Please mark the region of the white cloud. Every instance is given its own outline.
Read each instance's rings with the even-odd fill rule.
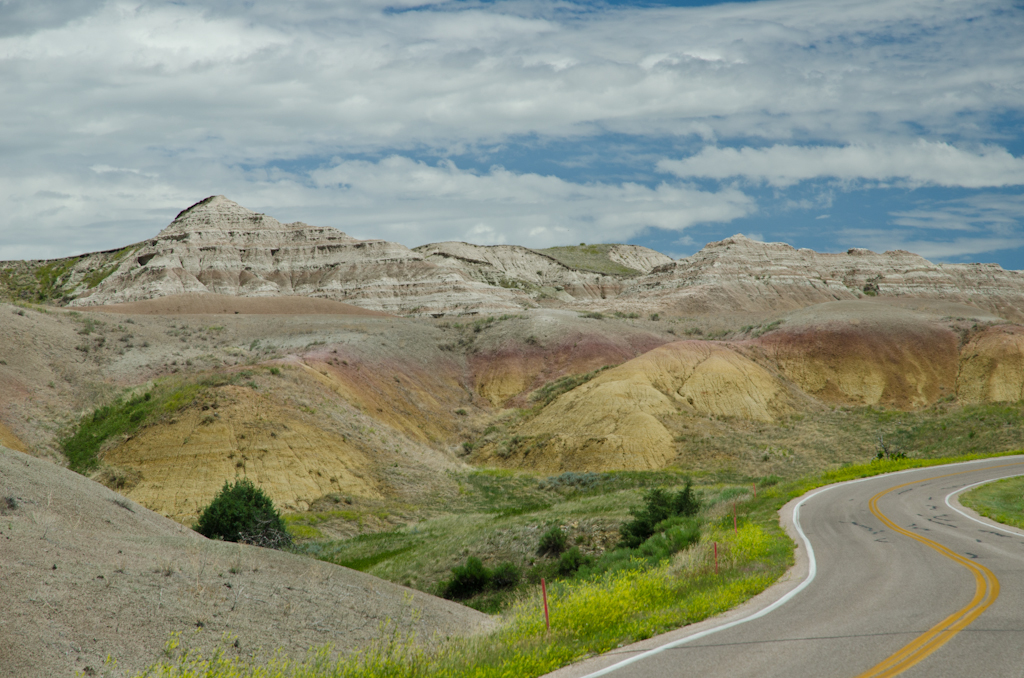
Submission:
[[[407,160],[497,147],[530,150],[524,142],[564,144],[622,134],[663,141],[667,150],[682,138],[716,145],[670,169],[694,176],[748,176],[783,187],[822,172],[841,178],[964,186],[998,186],[1020,181],[1021,161],[1002,150],[993,111],[1024,111],[1024,13],[999,0],[783,0],[692,8],[616,7],[535,2],[444,3],[395,12],[418,2],[293,0],[289,2],[73,0],[51,3],[0,2],[0,215],[0,247],[33,248],[54,256],[60,247],[116,246],[118,242],[90,241],[83,224],[105,224],[103,236],[137,240],[150,234],[140,226],[215,192],[275,215],[290,211],[333,225],[341,212],[361,227],[443,238],[554,238],[590,224],[617,240],[650,225],[671,229],[693,220],[726,221],[755,208],[736,188],[711,193],[677,183],[643,188],[656,157],[637,169],[637,182],[620,175],[590,184],[566,180],[579,157],[566,158],[563,178],[497,168],[480,175]],[[350,178],[349,186],[311,183],[305,169],[276,170],[272,162],[340,157],[333,174]],[[773,149],[730,151],[724,146],[752,137],[776,144]],[[590,170],[623,151],[599,143]],[[380,189],[359,178],[358,170],[379,178]],[[735,169],[738,160],[753,162],[752,174]],[[390,158],[360,166],[352,157]],[[808,138],[820,147],[802,149]]]
[[[890,212],[893,224],[904,227],[943,231],[959,230],[964,231],[989,231],[1003,235],[1022,231],[1024,220],[1024,195],[1010,195],[984,193],[962,199],[936,202],[927,208]]]
[[[365,237],[385,237],[414,245],[442,239],[456,239],[488,244],[512,242],[538,248],[582,240],[592,242],[627,240],[650,227],[679,231],[702,222],[726,222],[751,214],[757,209],[752,200],[734,188],[709,193],[686,185],[662,184],[651,189],[637,184],[573,183],[554,176],[514,173],[496,165],[483,175],[460,169],[451,161],[435,166],[394,155],[378,162],[338,161],[334,166],[310,173],[320,193],[345,213],[346,224],[343,229]]]
[[[788,139],[799,133],[842,142],[907,134],[906,120],[941,133],[970,134],[979,111],[1022,106],[1020,16],[1003,12],[1001,2],[948,4],[934,0],[819,3],[798,0],[703,8],[633,8],[592,11],[518,3],[439,6],[439,11],[385,12],[375,3],[329,6],[297,2],[209,9],[206,4],[107,4],[91,14],[60,26],[0,39],[1,81],[6,96],[0,106],[8,133],[26,133],[43,149],[107,143],[146,144],[183,153],[213,152],[244,161],[338,149],[499,140],[513,134],[576,135],[614,131],[642,134],[752,135]]]
[[[0,244],[0,258],[24,254],[26,245],[36,236],[30,224],[47,221],[55,236],[33,256],[50,257],[119,246],[149,237],[165,226],[178,211],[210,194],[222,194],[251,209],[265,212],[283,221],[302,220],[316,225],[333,226],[359,238],[384,238],[411,246],[450,239],[486,244],[512,243],[540,247],[577,242],[625,241],[651,227],[680,231],[698,223],[731,221],[757,211],[753,200],[735,188],[710,193],[684,184],[664,184],[651,188],[632,183],[576,183],[552,176],[516,173],[497,166],[482,174],[461,169],[451,162],[432,165],[395,155],[376,162],[343,160],[305,175],[204,164],[188,174],[152,176],[115,168],[31,177],[0,185],[0,202],[13,208],[7,217],[12,231]]]
[[[853,145],[838,147],[776,145],[765,149],[707,147],[694,156],[681,160],[663,160],[658,163],[659,170],[685,178],[702,177],[722,179],[740,176],[752,181],[764,182],[777,187],[787,187],[804,180],[823,178],[833,178],[845,181],[901,182],[913,186],[932,185],[974,188],[1007,186],[1024,184],[1024,158],[1017,158],[1002,148],[987,145],[973,152],[945,143],[920,140],[911,144],[885,145]]]
[[[1011,237],[988,236],[955,238],[951,240],[936,240],[916,238],[905,232],[864,229],[848,229],[841,234],[844,241],[852,246],[863,247],[876,251],[906,250],[936,262],[947,260],[962,261],[966,258],[974,255],[987,254],[1003,250],[1014,249],[1024,246],[1024,234]]]
[[[902,249],[917,253],[929,259],[959,261],[974,255],[987,254],[1024,246],[1024,195],[1011,195],[995,193],[983,193],[961,199],[938,201],[926,208],[890,212],[892,228],[883,229],[844,229],[840,234],[840,241],[847,246],[865,247],[878,251]]]

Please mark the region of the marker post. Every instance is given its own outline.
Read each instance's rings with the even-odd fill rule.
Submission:
[[[542,593],[544,610],[546,629],[550,633],[550,626],[549,611],[547,595],[546,590],[546,584],[544,578],[541,578]]]

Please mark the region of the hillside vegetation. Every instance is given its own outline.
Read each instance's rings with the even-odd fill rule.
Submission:
[[[629,276],[641,275],[641,271],[631,268],[613,260],[609,256],[610,251],[615,245],[599,244],[582,244],[578,246],[564,246],[535,250],[550,257],[571,268],[610,275]]]
[[[367,678],[390,676],[452,677],[457,676],[540,676],[568,663],[707,618],[742,603],[774,582],[792,562],[794,544],[778,527],[777,512],[786,502],[818,486],[898,470],[977,458],[968,456],[938,460],[883,460],[783,482],[768,478],[757,487],[698,488],[705,507],[700,515],[701,537],[673,555],[645,558],[643,548],[631,559],[599,571],[580,569],[575,575],[563,575],[549,588],[550,632],[545,629],[543,603],[536,586],[518,596],[501,617],[501,626],[491,634],[469,639],[456,639],[434,648],[419,647],[411,636],[396,627],[362,653],[335,654],[329,646],[313,648],[307,660],[267,662],[265,658],[236,658],[227,653],[214,654],[211,661],[176,642],[169,649],[170,660],[159,665],[160,674],[169,678],[191,677],[211,665],[216,671],[202,675],[270,676],[276,678],[359,676]],[[671,526],[647,540],[649,544],[670,539]]]

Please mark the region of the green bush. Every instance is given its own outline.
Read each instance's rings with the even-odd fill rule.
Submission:
[[[548,530],[541,538],[537,550],[537,555],[557,557],[563,553],[567,546],[567,537],[560,527],[556,526]]]
[[[509,589],[518,586],[521,580],[522,576],[520,568],[513,563],[509,562],[504,562],[495,567],[491,574],[490,587],[495,590]]]
[[[559,559],[557,568],[559,575],[566,577],[575,574],[581,567],[593,564],[593,558],[582,553],[579,548],[574,546],[573,548],[563,553]]]
[[[209,505],[201,511],[198,522],[193,526],[194,530],[211,539],[247,543],[270,548],[282,548],[291,544],[291,539],[280,516],[269,497],[245,477],[232,484],[226,481],[222,489]]]
[[[634,519],[623,524],[620,529],[623,545],[629,548],[637,548],[654,534],[659,523],[677,516],[694,516],[700,511],[700,499],[693,493],[691,480],[687,480],[684,489],[674,494],[662,488],[653,489],[644,496],[644,506],[630,511]]]
[[[656,531],[663,531],[666,537],[670,540],[673,552],[680,551],[699,541],[701,532],[700,521],[693,517],[678,516],[665,521],[656,526]]]
[[[485,590],[490,582],[492,574],[483,564],[479,558],[470,556],[464,566],[458,566],[452,569],[453,577],[443,587],[442,595],[446,598],[456,600],[467,599]]]

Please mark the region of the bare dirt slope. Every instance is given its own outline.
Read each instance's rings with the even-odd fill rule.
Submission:
[[[1001,402],[1014,402],[1024,399],[1024,328],[1014,325],[998,324],[987,328],[973,336],[961,352],[960,370],[957,376],[957,398],[966,403]]]
[[[26,452],[28,446],[26,445],[4,425],[0,422],[0,445],[23,452]]]
[[[960,359],[958,322],[927,311],[896,307],[872,301],[845,301],[822,304],[788,314],[779,328],[756,340],[759,347],[777,364],[780,371],[807,393],[826,403],[848,405],[882,405],[903,409],[921,408],[955,392]],[[994,320],[990,315],[975,310],[975,314]]]
[[[387,314],[332,300],[301,296],[243,297],[210,293],[191,293],[166,296],[139,301],[86,307],[82,310],[108,313],[148,315],[236,314],[289,315],[332,314],[343,315],[386,316]]]
[[[548,383],[568,375],[585,373],[610,365],[624,363],[676,338],[667,332],[670,326],[651,323],[630,324],[586,318],[575,312],[556,309],[540,309],[502,323],[498,331],[484,333],[477,339],[469,356],[476,392],[496,406],[512,407],[528,405],[530,393]]]
[[[173,631],[183,631],[198,647],[213,647],[225,632],[239,640],[229,651],[245,654],[279,647],[299,656],[312,646],[331,644],[340,649],[362,646],[381,632],[381,625],[391,621],[414,631],[419,640],[477,632],[489,626],[490,618],[473,610],[345,568],[276,551],[209,540],[93,482],[54,464],[0,447],[0,609],[0,675],[24,678],[74,675],[75,671],[100,670],[108,653],[118,660],[118,669],[136,671],[160,659],[162,647]]]
[[[0,421],[8,445],[65,464],[58,440],[74,430],[74,423],[100,405],[158,390],[183,389],[183,400],[138,430],[107,441],[101,452],[101,478],[146,506],[189,523],[225,482],[244,476],[262,484],[281,509],[302,510],[327,493],[358,497],[411,497],[426,493],[442,496],[456,488],[445,472],[465,465],[454,456],[470,417],[457,417],[453,411],[488,403],[474,394],[465,356],[441,349],[448,335],[427,323],[376,314],[306,314],[128,315],[0,306],[0,348]],[[247,305],[276,311],[274,300],[249,299]]]

